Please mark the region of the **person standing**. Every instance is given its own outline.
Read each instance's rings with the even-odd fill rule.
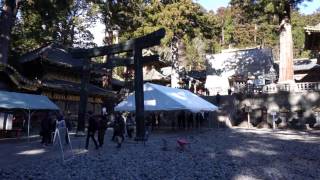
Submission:
[[[221,97],[219,93],[219,91],[216,96],[216,102],[219,107],[220,105],[220,103]]]
[[[90,137],[93,141],[97,150],[99,147],[95,138],[95,133],[97,130],[97,124],[96,120],[93,116],[93,112],[91,111],[89,111],[88,113],[89,115],[89,117],[88,121],[89,119],[88,129],[86,141],[86,147],[84,148],[88,149],[89,143],[89,142]]]
[[[43,118],[41,122],[41,130],[40,135],[41,133],[42,139],[41,144],[45,145],[46,146],[50,143],[51,139],[51,124],[50,126],[51,120],[48,112],[46,112],[44,117]]]
[[[102,147],[104,143],[104,139],[106,128],[107,130],[107,125],[108,121],[107,119],[107,115],[105,115],[107,114],[103,115],[99,118],[98,129],[98,138],[99,146]]]
[[[122,144],[122,143],[124,140],[125,124],[124,120],[120,113],[118,111],[116,114],[114,125],[114,134],[117,140],[117,148],[120,148]]]
[[[64,118],[66,126],[66,130],[67,130],[65,138],[66,143],[69,144],[70,142],[69,141],[69,137],[68,133],[72,130],[71,119],[71,112],[67,112],[67,116],[68,117]]]
[[[135,123],[133,119],[131,114],[129,114],[126,121],[126,125],[127,133],[129,138],[132,138],[132,134],[134,130],[134,127]]]

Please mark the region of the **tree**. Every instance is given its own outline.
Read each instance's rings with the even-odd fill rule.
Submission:
[[[293,44],[291,26],[291,14],[292,10],[297,9],[300,3],[304,2],[304,0],[285,0],[281,1],[267,0],[262,1],[258,0],[231,0],[231,5],[235,7],[239,7],[246,12],[246,19],[251,20],[259,21],[263,20],[267,20],[275,22],[278,16],[279,31],[280,37],[280,72],[279,81],[284,82],[293,81]],[[305,0],[310,1],[312,0]]]
[[[2,0],[0,4],[2,6],[1,10],[0,19],[0,60],[1,63],[7,63],[8,59],[8,55],[10,42],[11,38],[11,31],[14,25],[19,6],[19,0]]]
[[[96,46],[93,42],[93,36],[88,28],[92,26],[96,19],[95,7],[83,0],[69,0],[56,2],[49,0],[33,0],[31,1],[21,1],[19,15],[12,32],[12,45],[11,52],[12,59],[15,59],[15,55],[18,56],[31,50],[45,45],[51,43],[57,43],[62,45],[67,48],[70,47],[85,47]]]
[[[204,64],[204,57],[203,53],[210,50],[211,52],[215,49],[220,49],[218,48],[209,48],[208,44],[212,44],[216,45],[215,41],[217,40],[218,31],[217,20],[213,13],[206,12],[199,4],[192,2],[192,0],[160,0],[136,0],[116,1],[110,0],[112,1],[99,2],[101,9],[102,19],[106,26],[106,34],[116,26],[120,29],[120,38],[123,40],[141,36],[163,27],[166,29],[166,37],[163,39],[161,47],[154,49],[160,52],[165,60],[171,61],[175,69],[179,69],[182,66],[191,66],[195,65],[201,68],[200,64]],[[204,45],[200,47],[205,47],[205,50],[196,47],[199,43]],[[186,54],[186,49],[191,50],[192,54],[191,55],[189,50]],[[193,40],[194,38],[198,39],[197,43]],[[108,37],[112,37],[111,35],[107,35]],[[196,61],[201,63],[193,63]]]

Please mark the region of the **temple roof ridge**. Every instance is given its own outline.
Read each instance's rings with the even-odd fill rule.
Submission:
[[[320,32],[320,23],[314,26],[311,26],[309,25],[303,28],[308,32]]]

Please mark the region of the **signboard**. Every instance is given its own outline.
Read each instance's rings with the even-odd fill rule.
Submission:
[[[71,142],[71,141],[68,130],[66,126],[66,124],[64,120],[60,120],[62,121],[56,121],[56,129],[54,134],[53,143],[55,145],[57,141],[59,141],[58,142],[60,149],[63,162],[67,161],[68,160],[73,158],[74,156],[72,147]],[[68,151],[69,148],[69,152],[71,151],[71,158],[66,159],[66,155],[69,154]],[[67,144],[67,148],[64,146],[63,145],[63,144]]]

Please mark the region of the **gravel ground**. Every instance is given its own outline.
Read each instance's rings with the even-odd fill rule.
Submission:
[[[72,138],[75,154],[74,159],[62,163],[57,146],[42,148],[38,142],[15,144],[1,144],[0,149],[9,148],[6,156],[0,156],[0,179],[77,179],[140,180],[169,180],[179,179],[183,180],[208,179],[292,179],[320,179],[320,133],[310,133],[294,131],[250,130],[249,129],[219,129],[195,131],[173,132],[156,132],[151,135],[146,145],[126,139],[121,149],[117,149],[115,144],[110,141],[111,131],[107,132],[105,146],[97,151],[92,145],[87,152],[84,148],[84,138]],[[178,138],[186,138],[190,143],[184,151],[178,150],[176,142]],[[168,142],[165,150],[163,141]]]

